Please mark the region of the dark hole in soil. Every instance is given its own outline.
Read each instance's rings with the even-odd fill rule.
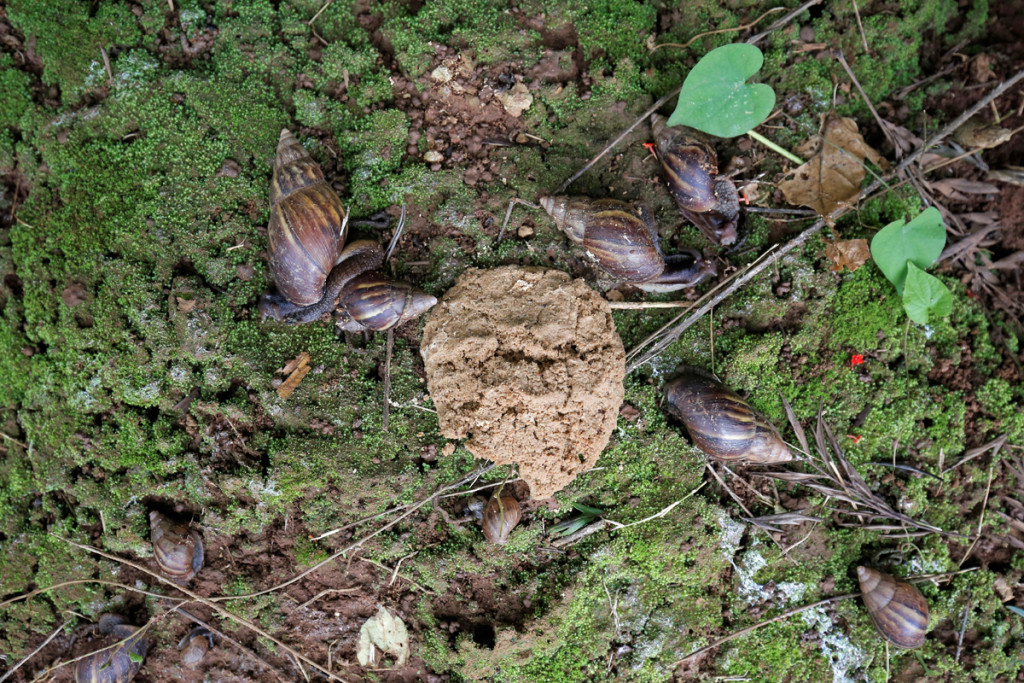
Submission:
[[[474,625],[473,634],[473,640],[477,645],[491,649],[495,648],[496,640],[495,630],[492,625],[487,623],[483,623]]]

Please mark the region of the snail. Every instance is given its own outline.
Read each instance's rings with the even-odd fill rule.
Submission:
[[[157,511],[150,511],[151,538],[154,549],[154,556],[158,566],[163,573],[178,582],[185,582],[191,579],[202,566],[204,557],[202,540],[198,532],[184,524],[177,522]]]
[[[733,244],[737,239],[739,216],[739,200],[735,185],[727,178],[718,175],[717,156],[709,137],[699,131],[685,126],[669,127],[665,118],[655,113],[652,117],[652,127],[660,160],[665,170],[670,190],[681,212],[712,242],[725,246]]]
[[[147,653],[150,643],[140,635],[134,635],[139,631],[138,627],[126,624],[120,615],[106,614],[99,619],[97,629],[100,633],[124,641],[113,647],[100,650],[78,661],[75,668],[75,683],[127,683],[137,674]]]
[[[723,385],[717,377],[699,368],[684,366],[676,377],[665,385],[666,408],[669,414],[683,422],[696,445],[709,456],[724,461],[743,461],[754,464],[770,464],[792,460],[792,454],[774,426],[737,394]]]
[[[910,583],[899,581],[892,576],[863,566],[858,566],[857,573],[862,593],[862,597],[871,619],[876,628],[885,639],[899,647],[909,649],[921,646],[924,642],[929,619],[929,611],[927,602],[922,593]]]
[[[517,525],[521,517],[521,506],[516,498],[509,496],[490,498],[484,509],[482,520],[482,525],[484,536],[489,542],[502,545],[506,543],[511,530]]]
[[[697,250],[688,249],[683,253],[666,257],[659,248],[656,224],[648,207],[641,203],[629,203],[614,199],[557,196],[540,198],[540,203],[556,224],[574,243],[582,245],[601,268],[616,278],[650,292],[667,292],[693,286],[705,279],[717,274],[714,262],[705,260]]]
[[[268,230],[271,272],[280,293],[263,295],[258,306],[262,317],[290,323],[310,322],[333,310],[338,299],[353,323],[347,331],[388,329],[418,316],[436,303],[436,298],[402,283],[396,283],[379,271],[384,259],[380,246],[369,240],[359,240],[346,245],[348,218],[340,199],[327,183],[321,168],[286,128],[280,134],[270,192],[271,215]]]
[[[194,628],[183,638],[178,642],[178,648],[181,652],[181,659],[183,664],[191,669],[196,669],[207,652],[214,647],[213,633],[206,628],[200,626]]]

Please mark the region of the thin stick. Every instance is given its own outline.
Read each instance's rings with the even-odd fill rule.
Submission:
[[[825,599],[812,604],[790,610],[770,619],[761,622],[714,641],[708,645],[700,648],[678,660],[673,666],[676,666],[687,660],[760,628],[822,605],[859,596],[859,593],[851,593]]]
[[[770,26],[763,32],[748,39],[746,43],[755,45],[769,35],[785,26],[796,17],[814,5],[820,4],[823,0],[809,0],[788,14],[782,17]]]
[[[306,24],[311,26],[316,20],[327,8],[334,0],[328,0],[316,13]]]
[[[568,178],[553,194],[560,195],[564,193],[568,186],[596,164],[604,156],[615,147],[640,124],[667,102],[681,91],[681,84],[659,99],[617,137],[578,171]]]
[[[36,589],[28,593],[13,597],[0,602],[0,608],[16,602],[29,599],[37,595],[68,586],[73,585],[92,583],[116,587],[120,589],[138,593],[149,596],[162,599],[168,599],[167,596],[143,590],[129,585],[116,582],[94,579],[84,579],[58,583],[47,587]]]
[[[259,656],[249,648],[220,630],[211,625],[184,609],[179,607],[175,609],[179,614],[215,634],[220,638],[232,644],[241,650],[250,657],[261,664],[276,675],[279,680],[286,681],[287,679],[278,668],[272,665]]]
[[[55,630],[36,648],[22,659],[5,673],[0,679],[0,683],[8,679],[18,669],[51,642],[64,628],[68,624],[70,620],[66,620]]]
[[[959,633],[955,655],[955,662],[959,662],[962,650],[963,639],[964,637],[971,604],[970,599],[964,607],[962,621]]]
[[[640,520],[626,524],[624,524],[611,520],[605,520],[608,524],[613,526],[613,530],[619,530],[635,526],[663,517],[673,510],[675,507],[684,502],[701,490],[708,482],[702,482],[700,485],[691,491],[684,497],[672,503],[656,513]]]
[[[518,198],[512,198],[509,203],[508,209],[497,239],[497,244],[500,244],[504,237],[514,206],[518,204],[524,205],[536,209],[542,208],[538,205]]]
[[[719,29],[699,34],[693,37],[684,44],[670,43],[665,43],[657,45],[649,51],[653,52],[663,47],[677,47],[684,50],[697,40],[704,37],[723,33],[738,32],[755,26],[770,14],[781,11],[785,11],[785,8],[777,7],[764,12],[762,15],[752,22],[732,28]]]
[[[398,241],[403,233],[406,223],[407,214],[405,205],[403,204],[401,208],[401,213],[393,235],[390,241],[384,257],[384,262],[388,263],[397,245]]]
[[[857,203],[884,185],[885,181],[905,171],[927,150],[934,146],[979,111],[1024,78],[1024,69],[1003,83],[930,138],[885,176],[875,180],[859,194],[855,200],[838,207],[825,217],[816,222],[770,256],[735,280],[732,284],[672,329],[645,354],[627,368],[629,372],[650,361],[681,336],[683,332],[695,323],[708,311],[740,288],[769,266],[804,244],[824,227],[852,210]]]
[[[837,60],[847,73],[858,90],[861,96],[888,140],[896,150],[900,149],[899,145],[889,127],[883,121],[864,90],[841,50],[837,50],[832,53],[834,58]],[[858,24],[860,24],[859,12],[857,15]],[[856,0],[854,0],[854,7],[857,8]],[[865,39],[865,51],[867,51],[867,45]]]
[[[390,405],[389,399],[391,386],[391,366],[393,353],[394,339],[394,327],[388,329],[387,334],[386,351],[383,384],[383,401],[382,430],[388,432]]]
[[[308,569],[285,581],[270,588],[239,596],[219,596],[208,599],[212,602],[227,600],[246,599],[259,596],[279,590],[293,584],[322,567],[345,555],[352,550],[358,548],[371,539],[395,525],[412,514],[417,510],[451,489],[457,488],[491,470],[498,466],[494,464],[482,467],[455,483],[442,488],[421,501],[408,507],[404,513],[367,536],[349,545]]]
[[[51,534],[56,538],[72,546],[133,568],[183,593],[193,600],[209,607],[222,616],[230,619],[249,629],[272,642],[277,646],[297,659],[314,668],[332,680],[345,682],[345,680],[327,671],[320,665],[287,645],[256,624],[242,617],[231,612],[212,599],[203,597],[138,563],[108,553],[98,548],[66,539],[56,534]],[[242,596],[227,596],[227,599],[237,599]]]
[[[101,53],[105,66],[108,76],[108,85],[113,86],[114,79],[110,62],[108,54],[105,48],[101,47],[100,49]]]
[[[988,475],[988,479],[977,531],[975,537],[967,551],[958,564],[959,569],[971,554],[977,542],[981,537],[981,533],[985,518],[996,461],[994,458],[990,465]]]
[[[17,445],[26,450],[30,450],[29,446],[21,442],[6,434],[7,433],[0,432],[0,437],[8,441]]]
[[[667,309],[685,307],[694,307],[694,302],[682,300],[676,301],[652,302],[641,301],[635,302],[608,302],[611,309],[616,310],[632,310],[655,309]]]
[[[854,10],[856,19],[863,42],[865,53],[870,54],[870,49],[868,45],[859,10],[856,0],[852,0]]]

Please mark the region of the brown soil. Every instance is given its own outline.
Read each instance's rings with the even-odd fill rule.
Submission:
[[[607,302],[581,280],[574,280],[560,271],[533,268],[505,267],[496,269],[467,271],[432,311],[424,328],[422,347],[431,397],[437,406],[442,433],[451,438],[468,438],[466,446],[474,455],[502,464],[517,464],[534,497],[546,498],[567,485],[581,472],[592,467],[609,440],[623,399],[624,353]]]

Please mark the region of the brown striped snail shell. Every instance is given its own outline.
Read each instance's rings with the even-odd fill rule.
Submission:
[[[593,199],[585,197],[541,197],[540,203],[556,224],[573,242],[582,246],[601,268],[616,278],[645,290],[655,292],[672,291],[695,285],[706,278],[716,274],[715,262],[706,260],[694,249],[665,258],[659,247],[656,225],[653,216],[647,206],[641,203],[630,203],[614,199]]]
[[[893,576],[859,565],[857,572],[863,600],[873,623],[881,635],[890,642],[899,647],[909,649],[919,647],[924,643],[929,619],[929,609],[925,597],[913,584],[896,580]]]
[[[271,271],[280,293],[263,295],[258,306],[262,316],[289,323],[311,322],[334,310],[339,299],[355,308],[347,311],[350,331],[387,329],[418,316],[436,303],[435,298],[404,283],[396,283],[377,270],[383,263],[383,252],[375,242],[363,239],[346,245],[347,217],[338,197],[326,182],[321,169],[289,131],[283,129],[278,147],[270,193],[271,217],[268,229]],[[372,296],[365,293],[367,278],[377,285]]]
[[[708,136],[694,129],[684,126],[668,127],[666,118],[654,113],[652,117],[652,128],[660,160],[667,176],[669,189],[680,210],[709,240],[721,245],[730,245],[736,242],[738,233],[739,211],[738,193],[732,181],[718,174],[717,155]]]
[[[270,249],[270,269],[280,292],[289,301],[302,307],[322,300],[326,280],[340,256],[347,234],[346,213],[339,197],[327,183],[320,167],[288,130],[284,129],[280,135],[270,192],[271,215],[268,230]]]
[[[149,640],[135,633],[139,631],[138,627],[125,624],[120,616],[107,614],[101,617],[98,624],[98,631],[117,640],[128,639],[114,647],[100,650],[78,661],[75,667],[75,683],[129,683],[139,671],[150,646]]]
[[[157,511],[150,511],[151,540],[154,548],[154,557],[161,571],[167,576],[179,582],[185,582],[191,579],[203,565],[204,553],[202,540],[198,532],[184,524],[180,523]]]
[[[181,662],[190,669],[196,669],[208,651],[214,647],[213,634],[207,628],[200,626],[194,628],[178,642],[178,649],[181,653]]]
[[[482,525],[484,536],[489,542],[502,545],[507,542],[509,534],[521,519],[521,506],[516,498],[509,496],[503,496],[499,498],[491,498],[483,510]]]
[[[660,160],[666,173],[670,190],[679,207],[694,212],[703,212],[711,210],[717,201],[714,184],[714,180],[718,173],[717,155],[711,143],[710,137],[692,128],[683,126],[669,127],[665,118],[655,113],[652,117],[652,129]]]
[[[684,366],[675,377],[665,385],[666,410],[674,417],[683,422],[695,444],[710,457],[726,461],[743,461],[754,464],[769,464],[792,460],[792,454],[774,426],[737,394],[723,385],[718,378],[702,369]]]

